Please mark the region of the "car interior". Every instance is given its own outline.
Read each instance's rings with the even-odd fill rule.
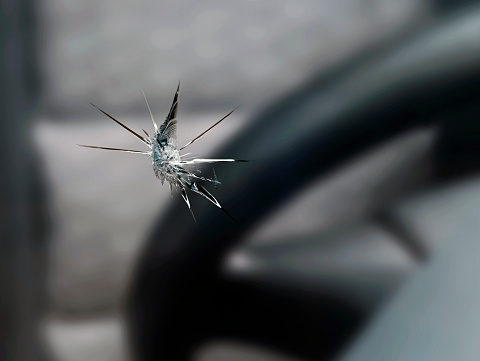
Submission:
[[[471,360],[477,354],[478,314],[476,278],[479,225],[479,145],[480,11],[479,7],[452,13],[389,42],[363,52],[264,108],[219,154],[253,161],[244,165],[215,171],[225,184],[218,190],[219,198],[235,217],[236,224],[205,202],[198,203],[198,225],[193,226],[183,204],[175,205],[156,225],[138,261],[126,302],[127,324],[133,354],[140,360],[187,360],[203,345],[220,340],[265,347],[282,355],[302,360]],[[301,205],[311,208],[314,227],[287,227]],[[255,230],[268,224],[273,231],[263,242],[255,242]]]
[[[221,184],[214,195],[231,214],[233,220],[200,196],[194,200],[196,223],[181,200],[159,214],[135,261],[122,301],[121,314],[132,361],[295,361],[324,360],[349,361],[421,361],[478,360],[480,325],[480,287],[476,284],[480,273],[480,62],[480,7],[476,1],[432,0],[433,16],[382,41],[373,43],[270,102],[252,116],[241,130],[211,157],[244,159],[250,162],[214,167]],[[34,30],[36,17],[32,0],[2,1],[0,43],[4,53],[0,76],[3,154],[0,158],[3,171],[0,186],[0,360],[15,361],[56,360],[61,361],[84,360],[88,352],[74,339],[77,358],[61,358],[50,355],[48,343],[38,335],[48,307],[49,232],[50,228],[48,186],[39,155],[32,140],[31,121],[36,114],[41,91]],[[86,329],[79,335],[89,342],[98,336]]]

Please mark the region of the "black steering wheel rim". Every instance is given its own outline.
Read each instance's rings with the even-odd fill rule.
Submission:
[[[242,236],[270,212],[308,182],[328,172],[352,156],[408,129],[450,119],[461,109],[475,105],[480,83],[480,9],[463,16],[445,20],[406,40],[386,46],[374,56],[354,60],[340,70],[320,79],[315,79],[309,84],[278,101],[254,118],[234,140],[218,152],[220,156],[256,160],[252,163],[229,166],[228,172],[216,171],[223,184],[217,193],[219,201],[236,217],[236,225],[209,203],[199,200],[193,205],[199,226],[193,226],[191,216],[182,201],[174,204],[167,215],[155,226],[140,258],[134,274],[127,304],[127,317],[133,349],[139,360],[167,359],[182,360],[208,327],[198,326],[198,315],[220,303],[218,288],[226,286],[218,275],[219,265],[227,251],[242,240]]]

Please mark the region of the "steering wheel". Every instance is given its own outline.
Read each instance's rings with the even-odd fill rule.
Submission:
[[[230,143],[218,152],[219,156],[255,160],[255,162],[218,169],[217,173],[223,184],[217,193],[219,201],[236,217],[237,225],[206,201],[198,200],[195,205],[198,225],[193,224],[190,214],[181,201],[173,205],[168,214],[156,224],[135,269],[127,302],[127,323],[132,349],[138,360],[186,361],[198,346],[209,340],[223,338],[244,340],[267,345],[290,354],[315,359],[332,355],[360,323],[365,314],[348,305],[335,303],[327,297],[318,298],[284,289],[228,279],[219,269],[227,252],[241,242],[248,231],[315,178],[324,175],[353,156],[407,130],[436,123],[450,123],[468,111],[478,115],[477,105],[480,85],[480,7],[468,13],[440,21],[397,41],[370,49],[274,103],[256,116]]]

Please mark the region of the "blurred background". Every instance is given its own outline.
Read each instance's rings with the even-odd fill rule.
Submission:
[[[2,56],[1,80],[2,196],[0,255],[0,360],[129,361],[122,305],[138,257],[154,226],[174,204],[183,202],[179,194],[174,195],[155,178],[148,157],[77,147],[82,144],[142,150],[142,143],[88,104],[93,103],[138,132],[142,127],[150,132],[152,127],[141,90],[143,86],[156,120],[162,122],[170,106],[177,83],[181,79],[178,132],[179,144],[186,143],[238,105],[232,116],[188,149],[195,155],[208,156],[227,145],[266,107],[355,56],[407,37],[471,5],[469,1],[399,0],[252,0],[246,1],[136,0],[20,0],[1,0],[0,16]],[[371,282],[370,291],[359,296],[358,303],[377,306],[415,271],[425,252],[413,246],[413,254],[399,251],[398,234],[357,222],[381,201],[399,198],[430,183],[433,165],[430,156],[438,137],[438,129],[422,128],[396,139],[350,163],[331,176],[310,183],[274,211],[244,237],[245,245],[268,246],[288,237],[294,240],[321,230],[334,245],[346,245],[341,254],[328,245],[312,260],[297,258],[292,261],[320,265],[311,272],[328,283],[328,261],[338,256],[341,264],[355,264],[356,249],[348,239],[361,238],[371,268],[389,266],[380,276],[369,273],[364,278],[347,273],[348,289]],[[239,344],[227,339],[201,347],[194,360],[298,360],[303,358],[260,346]],[[255,255],[236,249],[226,259],[228,269],[248,278]],[[408,219],[414,213],[407,202],[399,212]]]

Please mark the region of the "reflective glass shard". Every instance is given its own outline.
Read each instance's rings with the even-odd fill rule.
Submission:
[[[196,222],[190,202],[187,194],[187,190],[202,195],[226,214],[233,219],[231,215],[205,187],[197,183],[198,180],[216,185],[220,184],[213,170],[214,179],[209,178],[198,175],[201,172],[193,166],[197,164],[224,162],[246,162],[245,160],[227,159],[205,159],[201,158],[181,159],[190,153],[180,154],[180,151],[189,146],[233,113],[235,109],[214,124],[191,141],[179,149],[177,146],[177,121],[176,117],[178,109],[178,105],[179,83],[169,112],[164,122],[158,127],[150,109],[146,96],[142,91],[154,128],[154,134],[151,138],[148,133],[144,130],[145,138],[129,128],[119,121],[96,106],[91,104],[108,117],[141,140],[150,149],[143,151],[132,150],[117,148],[82,145],[81,146],[85,147],[134,153],[148,155],[151,159],[154,172],[163,185],[166,180],[169,183],[170,189],[180,189],[182,197]],[[192,167],[190,170],[184,167]]]

